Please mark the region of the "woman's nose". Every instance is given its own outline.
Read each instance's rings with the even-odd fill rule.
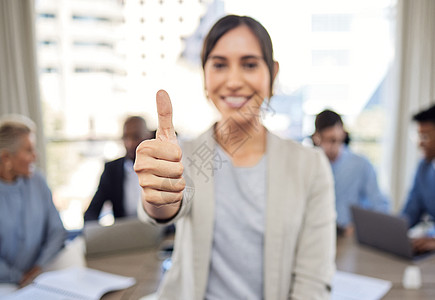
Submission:
[[[243,75],[240,69],[236,67],[232,67],[228,72],[227,83],[227,87],[233,90],[240,88],[243,84]]]

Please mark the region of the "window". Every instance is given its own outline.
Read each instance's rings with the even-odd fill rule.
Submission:
[[[99,47],[104,48],[113,49],[113,44],[111,43],[106,42],[88,41],[74,41],[73,44],[74,46],[81,47]]]
[[[320,66],[348,66],[350,62],[350,55],[349,50],[313,50],[312,53],[312,65],[313,67]]]
[[[311,85],[307,86],[307,90],[306,97],[308,99],[314,99],[323,103],[331,103],[332,101],[343,100],[347,101],[349,98],[349,86],[344,84],[317,84],[315,85]]]
[[[348,14],[312,14],[312,32],[345,32],[350,31],[352,22],[353,16]]]
[[[57,16],[53,13],[40,13],[36,16],[39,18],[44,19],[55,19],[56,17]]]
[[[43,67],[45,68],[41,68],[40,71],[43,73],[57,73],[58,71],[59,70],[55,67]]]
[[[107,22],[107,23],[112,21],[111,19],[107,17],[103,17],[86,15],[73,15],[72,18],[74,21],[87,22]]]
[[[205,98],[199,57],[203,37],[217,18],[227,13],[246,13],[246,3],[238,1],[189,0],[177,1],[88,1],[70,0],[66,7],[60,7],[65,1],[36,1],[38,49],[41,90],[47,144],[48,181],[67,228],[79,228],[82,224],[82,215],[95,191],[105,161],[122,156],[124,149],[120,141],[122,122],[127,115],[139,114],[145,117],[149,126],[154,130],[157,123],[155,112],[155,92],[161,88],[167,89],[173,100],[175,126],[181,135],[193,136],[205,130],[217,118]],[[382,128],[386,115],[383,105],[382,90],[387,88],[385,81],[394,52],[394,26],[395,0],[333,1],[310,0],[305,2],[272,0],[249,3],[249,13],[267,28],[274,42],[275,57],[281,65],[270,109],[265,109],[265,123],[272,130],[283,136],[300,140],[312,133],[315,114],[328,107],[342,114],[352,135],[352,147],[366,155],[376,164],[380,159],[382,147]],[[367,130],[366,120],[370,120],[374,128]],[[192,119],[192,111],[200,112]],[[51,12],[63,11],[59,15]]]

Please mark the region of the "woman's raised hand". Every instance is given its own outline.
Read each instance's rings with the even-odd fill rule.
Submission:
[[[171,101],[167,92],[163,90],[159,90],[156,95],[156,99],[158,118],[158,126],[155,139],[143,141],[136,149],[136,157],[134,169],[137,174],[139,179],[139,183],[142,188],[142,203],[147,213],[152,217],[159,220],[164,220],[169,219],[175,215],[179,209],[183,195],[183,191],[185,187],[185,181],[183,177],[183,166],[181,162],[182,152],[177,140],[172,121],[172,106]]]

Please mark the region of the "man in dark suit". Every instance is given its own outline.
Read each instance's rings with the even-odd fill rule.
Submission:
[[[145,120],[139,116],[133,116],[126,119],[123,128],[123,134],[122,138],[126,151],[126,156],[106,163],[102,174],[100,180],[98,188],[84,216],[84,221],[94,220],[98,220],[103,206],[106,201],[111,201],[113,212],[115,219],[130,216],[136,216],[136,211],[137,203],[140,198],[140,188],[137,176],[133,170],[133,166],[136,154],[136,148],[143,140],[153,138],[153,132],[147,128]]]

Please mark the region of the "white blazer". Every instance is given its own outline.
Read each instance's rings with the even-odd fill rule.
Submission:
[[[336,241],[334,192],[333,179],[329,162],[320,150],[305,147],[293,141],[282,139],[268,132],[266,150],[268,159],[266,221],[264,251],[264,300],[293,299],[329,299],[332,279],[335,269],[335,251]],[[212,157],[216,142],[213,138],[213,127],[196,139],[183,144],[183,161],[187,186],[180,210],[172,222],[176,222],[176,234],[171,268],[164,277],[159,289],[159,299],[178,300],[203,300],[206,290],[211,252],[214,217],[214,193]],[[140,204],[138,213],[140,220],[157,223],[148,216]],[[207,161],[204,160],[208,151]]]

